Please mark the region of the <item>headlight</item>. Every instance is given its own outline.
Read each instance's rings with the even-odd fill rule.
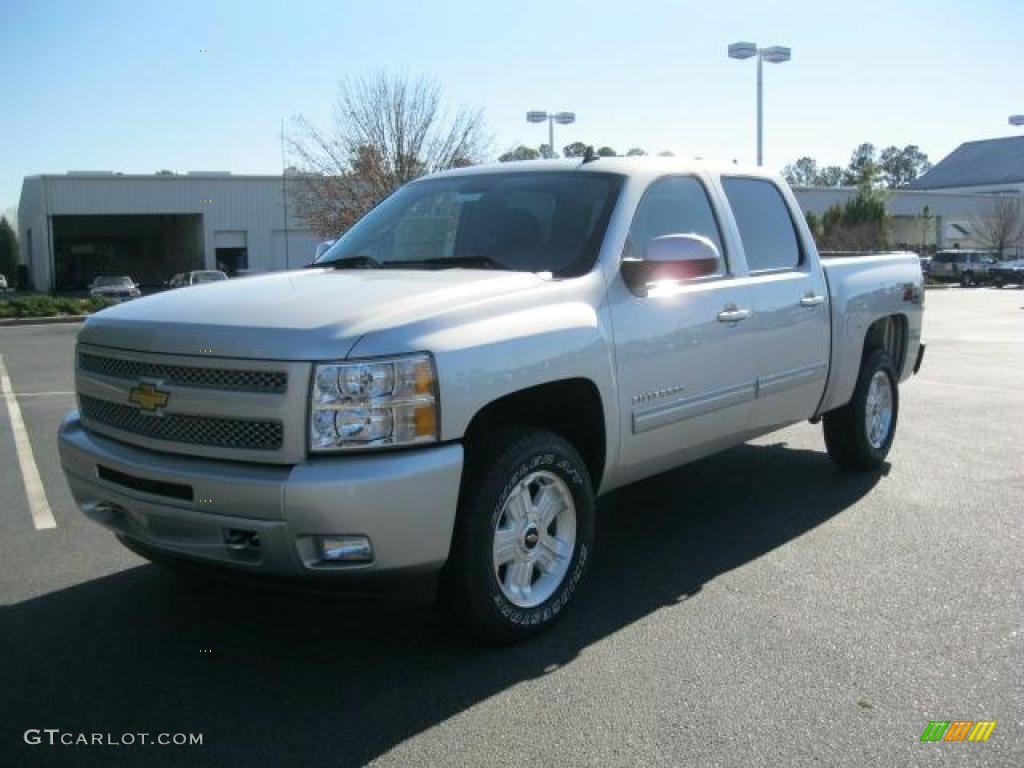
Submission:
[[[310,422],[310,450],[320,452],[411,445],[437,441],[437,387],[432,358],[426,352],[401,357],[339,363],[315,364],[313,374]]]

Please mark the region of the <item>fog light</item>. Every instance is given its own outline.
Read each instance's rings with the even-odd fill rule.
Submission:
[[[366,536],[325,536],[320,538],[320,557],[323,562],[337,562],[364,563],[372,561],[373,557],[372,545]]]

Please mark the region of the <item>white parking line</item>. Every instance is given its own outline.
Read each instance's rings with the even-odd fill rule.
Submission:
[[[18,402],[4,364],[2,355],[0,355],[0,395],[7,404],[14,439],[17,458],[24,484],[35,529],[48,529],[56,527],[56,522],[51,511],[33,454]]]

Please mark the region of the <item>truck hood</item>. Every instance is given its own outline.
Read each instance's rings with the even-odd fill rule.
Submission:
[[[80,342],[110,347],[160,353],[263,359],[308,360],[345,358],[361,336],[378,330],[427,319],[435,315],[538,287],[548,281],[540,275],[479,270],[355,270],[307,269],[205,284],[161,293],[102,310],[88,319],[79,334]]]

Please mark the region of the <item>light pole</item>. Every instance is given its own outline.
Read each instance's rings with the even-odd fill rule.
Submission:
[[[565,124],[569,124],[574,123],[576,118],[575,113],[571,112],[560,112],[556,113],[541,111],[528,111],[526,117],[527,121],[531,123],[540,123],[547,120],[549,128],[549,151],[552,157],[555,157],[554,140],[554,123]]]
[[[1013,126],[1024,126],[1024,114],[1018,114],[1009,116],[1008,123]]]
[[[775,46],[760,49],[755,43],[747,42],[737,42],[728,46],[728,54],[730,58],[739,59],[746,59],[757,55],[757,165],[761,166],[763,162],[763,77],[762,72],[763,62],[778,63],[789,61],[791,57],[791,49],[787,47]]]

